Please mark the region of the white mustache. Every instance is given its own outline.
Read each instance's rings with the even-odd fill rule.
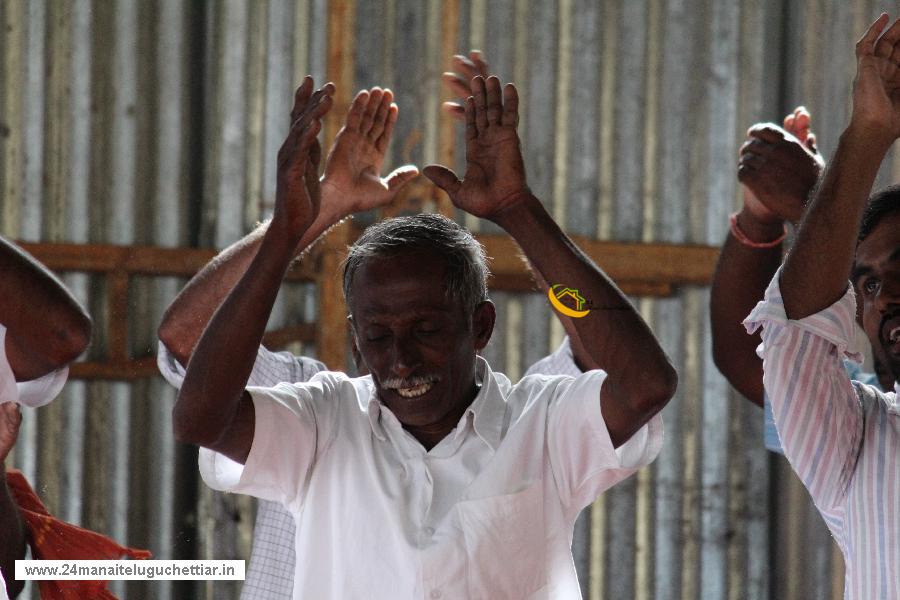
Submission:
[[[440,379],[439,377],[431,375],[429,376],[417,376],[409,379],[391,378],[382,382],[382,387],[392,389],[402,389],[411,388],[419,385],[437,383]]]

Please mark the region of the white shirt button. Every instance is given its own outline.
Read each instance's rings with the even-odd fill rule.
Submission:
[[[426,536],[431,537],[434,533],[434,529],[430,527],[424,527],[423,532]]]
[[[442,597],[442,591],[438,589],[432,589],[430,593],[430,597],[434,599],[437,599]]]

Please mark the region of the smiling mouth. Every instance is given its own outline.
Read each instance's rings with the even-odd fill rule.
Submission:
[[[384,382],[383,387],[391,390],[404,399],[414,399],[422,396],[429,392],[439,380],[436,376],[425,376],[423,377],[414,377],[406,380],[398,379],[391,379]]]
[[[900,353],[900,315],[894,314],[896,315],[890,315],[883,324],[882,329],[882,339],[884,339],[888,350],[893,353]]]
[[[422,383],[414,386],[402,388],[396,388],[396,392],[403,398],[415,398],[423,395],[429,391],[435,383],[431,382],[426,383]]]

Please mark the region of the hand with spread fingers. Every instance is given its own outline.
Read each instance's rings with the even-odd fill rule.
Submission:
[[[886,147],[900,136],[900,18],[885,30],[889,20],[888,14],[882,14],[856,44],[857,72],[853,87],[852,102],[851,127],[863,132],[874,142]]]
[[[424,174],[447,193],[457,207],[478,217],[494,220],[505,210],[521,202],[529,194],[519,139],[516,129],[518,122],[518,95],[514,85],[506,84],[501,91],[500,80],[494,76],[485,79],[479,76],[471,81],[471,95],[466,102],[466,154],[467,164],[464,179],[460,180],[453,171],[441,165],[430,165],[424,169]]]
[[[307,76],[296,92],[294,106],[291,113],[292,124],[289,133],[278,153],[277,168],[276,202],[272,222],[292,234],[299,240],[319,215],[321,193],[319,184],[318,167],[321,151],[317,136],[321,128],[321,120],[330,109],[335,88],[331,82],[312,93],[313,79]]]
[[[786,221],[797,223],[802,216],[806,202],[825,165],[824,161],[817,149],[814,135],[810,133],[810,116],[804,107],[799,107],[784,119],[784,129],[772,123],[756,124],[748,130],[748,139],[741,147],[738,168],[738,178],[744,186],[744,205],[756,220],[762,223],[780,224]]]
[[[468,57],[461,55],[454,55],[452,59],[452,67],[455,70],[442,73],[442,80],[461,101],[447,101],[442,104],[442,109],[452,117],[461,121],[465,120],[465,100],[470,94],[470,82],[475,77],[487,78],[490,74],[489,67],[480,50],[472,49]]]
[[[403,165],[383,178],[380,173],[398,116],[398,108],[389,89],[375,88],[360,91],[351,103],[344,125],[337,135],[326,162],[322,183],[324,201],[322,206],[323,216],[329,220],[329,225],[354,213],[387,205],[403,186],[418,175],[418,169],[413,165]]]

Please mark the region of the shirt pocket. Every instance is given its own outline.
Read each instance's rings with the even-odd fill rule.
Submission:
[[[469,598],[521,599],[545,586],[547,569],[547,545],[544,521],[543,487],[539,481],[532,483],[524,490],[511,494],[458,502],[457,506],[466,547]]]

